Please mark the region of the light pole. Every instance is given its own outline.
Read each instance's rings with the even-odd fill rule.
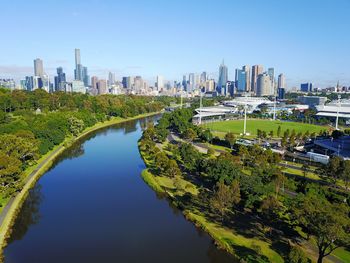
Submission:
[[[246,128],[247,114],[246,115],[247,111],[247,96],[246,99],[244,107],[244,128],[243,135],[246,135]]]
[[[201,124],[201,116],[202,102],[202,92],[200,88],[200,111],[199,116],[200,114],[199,119],[199,124]]]
[[[338,128],[339,115],[339,112],[341,104],[340,102],[341,96],[342,95],[338,95],[337,111],[336,122],[336,130],[340,130]]]

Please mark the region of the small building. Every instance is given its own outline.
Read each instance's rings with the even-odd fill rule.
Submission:
[[[316,106],[325,105],[326,101],[327,103],[327,99],[326,97],[316,96],[300,96],[299,95],[298,100],[300,103],[308,105],[311,108],[315,108]]]

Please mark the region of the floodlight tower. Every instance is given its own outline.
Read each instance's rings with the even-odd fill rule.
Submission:
[[[337,109],[336,124],[336,130],[339,130],[338,125],[339,117],[339,113],[341,105],[341,100],[340,102],[341,96],[342,95],[338,95]]]

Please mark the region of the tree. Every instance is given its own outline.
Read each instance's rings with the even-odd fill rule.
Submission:
[[[238,181],[234,180],[230,186],[225,185],[223,182],[219,182],[210,201],[210,206],[213,211],[217,213],[221,216],[222,216],[223,218],[227,211],[233,207],[233,205],[238,204],[240,200],[240,190]]]
[[[291,263],[308,263],[308,259],[304,252],[298,247],[297,246],[293,246],[290,251],[289,255],[288,256],[288,262]]]
[[[281,134],[281,127],[279,124],[277,131],[277,137],[280,138]]]
[[[343,161],[342,171],[341,176],[341,178],[344,182],[346,189],[348,189],[350,181],[350,161],[348,160],[344,160],[346,161]]]
[[[69,131],[75,136],[76,136],[81,132],[83,131],[84,127],[84,122],[80,119],[77,118],[73,116],[72,116],[68,119],[69,125]]]
[[[344,204],[330,203],[326,198],[318,194],[309,193],[305,196],[301,195],[295,201],[294,206],[292,209],[294,216],[299,224],[307,234],[315,236],[315,238],[319,253],[317,262],[322,263],[324,258],[332,253],[336,248],[350,244],[350,220],[348,214],[350,209]]]
[[[269,133],[269,137],[272,138],[273,138],[274,134],[274,131],[272,129]]]
[[[177,162],[175,160],[169,159],[168,164],[165,171],[165,175],[167,175],[169,177],[174,178],[181,175],[181,171],[178,166]]]
[[[339,178],[342,173],[342,160],[340,157],[336,156],[331,158],[324,171],[325,175],[333,181],[333,183],[336,183],[337,179],[339,179]]]
[[[207,142],[211,142],[213,138],[213,136],[209,129],[207,129],[202,132],[200,138],[201,136],[201,139]]]
[[[7,196],[11,194],[16,190],[17,190],[17,183],[19,179],[19,176],[22,170],[21,167],[21,161],[13,156],[9,156],[5,153],[1,151],[0,152],[0,193],[5,195],[6,196]]]
[[[160,152],[155,155],[155,165],[158,170],[159,174],[163,174],[167,169],[169,164],[169,159],[164,152]]]
[[[242,145],[241,146],[240,144],[238,153],[242,163],[243,163],[244,166],[245,164],[246,159],[249,155],[248,148],[246,146]]]
[[[197,133],[191,128],[188,128],[184,133],[185,140],[186,139],[190,140],[188,141],[192,141],[197,137]]]
[[[225,140],[229,145],[231,149],[232,149],[232,148],[236,141],[236,136],[231,132],[227,133],[225,136]]]

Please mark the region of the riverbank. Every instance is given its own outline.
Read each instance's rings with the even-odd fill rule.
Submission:
[[[264,241],[258,238],[250,237],[249,238],[223,226],[209,219],[206,211],[199,210],[196,203],[201,201],[197,200],[200,187],[182,176],[176,179],[171,178],[164,176],[155,175],[152,171],[152,159],[144,152],[140,149],[141,155],[145,163],[148,168],[143,171],[141,175],[144,181],[158,194],[166,196],[174,206],[181,210],[186,219],[195,224],[195,226],[201,229],[209,234],[218,248],[222,249],[229,253],[238,260],[244,257],[250,257],[249,254],[251,254],[261,259],[261,260],[266,259],[270,262],[283,263],[283,259],[279,254],[271,248],[272,244],[270,242]]]
[[[70,137],[66,138],[63,142],[48,153],[40,158],[35,165],[30,167],[23,172],[26,177],[25,184],[21,190],[16,196],[9,199],[9,200],[3,209],[0,216],[1,217],[0,234],[0,243],[1,255],[3,249],[7,244],[7,239],[10,235],[12,230],[11,228],[19,211],[20,211],[22,205],[28,194],[28,191],[34,186],[37,181],[52,165],[55,159],[66,149],[76,141],[93,132],[103,128],[128,121],[142,118],[159,114],[159,112],[153,112],[155,113],[150,113],[138,115],[137,116],[125,119],[121,118],[113,118],[109,120],[102,123],[98,123],[93,126],[86,129],[80,134],[76,137]]]

